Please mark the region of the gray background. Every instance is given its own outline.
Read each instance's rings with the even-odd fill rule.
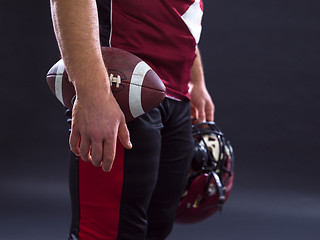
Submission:
[[[315,0],[242,0],[212,1],[206,0],[205,5],[204,27],[200,45],[208,87],[216,105],[216,121],[231,141],[236,155],[235,185],[231,195],[222,212],[203,222],[192,225],[176,225],[169,240],[218,239],[222,240],[245,239],[291,239],[319,239],[320,218],[319,155],[320,144],[319,83],[320,2]],[[46,72],[59,57],[50,19],[49,1],[5,1],[0,2],[1,62],[0,78],[2,85],[0,89],[1,116],[0,131],[1,154],[0,177],[0,240],[33,239],[66,239],[70,221],[70,212],[67,182],[68,162],[67,130],[62,107],[50,92],[45,81]]]

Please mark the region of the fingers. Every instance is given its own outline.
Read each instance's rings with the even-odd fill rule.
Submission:
[[[112,136],[107,140],[104,141],[103,148],[103,152],[102,169],[105,171],[110,171],[112,168],[113,162],[116,154],[116,150],[117,138],[118,136],[120,141],[125,148],[130,149],[132,148],[132,144],[130,140],[130,137],[128,129],[126,124],[124,118],[123,118],[119,125],[118,129],[118,133],[116,136],[116,134]]]
[[[102,159],[103,147],[102,143],[99,141],[94,141],[96,142],[92,142],[91,147],[91,160],[93,165],[97,167],[101,166]]]
[[[120,117],[120,122],[114,125],[107,128],[102,127],[94,129],[90,131],[85,131],[81,134],[79,130],[79,126],[75,126],[73,125],[69,141],[71,151],[75,153],[78,157],[79,155],[83,161],[90,162],[97,167],[102,166],[103,171],[110,171],[116,154],[116,150],[117,138],[119,135],[119,139],[125,148],[130,149],[133,147],[130,141],[129,131],[125,122],[124,116]]]
[[[132,144],[130,140],[130,136],[126,123],[123,121],[122,121],[119,126],[118,135],[120,141],[125,148],[130,149],[132,148]]]
[[[102,166],[102,170],[107,172],[111,170],[116,153],[116,143],[117,137],[115,134],[114,136],[111,140],[109,137],[109,140],[105,140],[103,144],[103,153]]]
[[[207,108],[206,108],[205,112],[207,121],[213,122],[214,120],[214,105],[211,106]]]
[[[92,162],[93,165],[97,167],[102,166],[103,171],[109,171],[111,170],[116,153],[117,136],[116,131],[113,135],[112,132],[108,137],[108,138],[103,141],[90,141],[90,139],[86,137],[82,137],[80,142],[80,135],[76,131],[72,131],[70,137],[70,147],[73,152],[78,156],[80,156],[82,160],[88,162]],[[129,132],[124,121],[123,123],[119,125],[118,136],[124,147],[129,149],[133,147],[130,141]]]
[[[204,104],[202,104],[198,103],[197,105],[193,105],[191,109],[191,113],[193,118],[195,118],[195,123],[199,123],[207,121],[206,120],[206,116],[205,111]]]
[[[199,123],[207,121],[213,121],[214,119],[214,106],[212,102],[205,102],[201,103],[197,103],[197,104],[195,107],[194,104],[191,108],[191,112],[192,116],[196,119],[196,123]]]
[[[70,149],[76,156],[80,156],[79,148],[80,142],[80,133],[78,132],[73,129],[72,129],[69,140]]]
[[[95,166],[99,166],[101,165],[102,157],[102,144],[99,142],[95,142],[91,143],[89,139],[84,137],[81,138],[80,134],[73,129],[71,132],[69,140],[70,148],[72,152],[76,155],[81,157],[81,159],[87,162],[93,161],[91,163]]]
[[[191,117],[193,120],[193,121],[197,119],[198,115],[197,117],[197,112],[195,108],[194,108],[192,104],[191,105]]]
[[[91,161],[91,157],[89,153],[90,151],[90,140],[88,138],[84,137],[81,138],[81,139],[79,151],[82,161],[83,160],[87,162]]]
[[[204,122],[206,121],[206,117],[204,105],[201,105],[198,110],[198,118],[197,118],[199,122]]]
[[[76,148],[77,152],[77,156],[80,156],[82,160],[88,162],[92,162],[93,165],[97,167],[102,166],[103,171],[110,171],[116,154],[117,135],[115,134],[110,138],[104,141],[96,141],[91,143],[89,139],[83,137],[81,140],[80,144],[81,145]]]

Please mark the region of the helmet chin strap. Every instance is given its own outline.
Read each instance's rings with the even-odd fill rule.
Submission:
[[[226,144],[224,141],[224,135],[217,127],[214,122],[204,122],[202,123],[196,124],[194,129],[195,129],[198,134],[202,133],[203,134],[210,134],[213,130],[216,135],[217,139],[216,139],[215,143],[220,145],[217,147],[218,153],[215,154],[214,150],[216,150],[211,146],[208,146],[207,142],[209,142],[209,137],[205,138],[207,137],[201,135],[201,140],[205,147],[205,149],[209,149],[211,147],[211,153],[207,152],[207,157],[205,163],[206,163],[206,165],[208,160],[214,158],[221,162],[225,157],[225,152],[224,145],[221,144]],[[209,172],[209,176],[208,181],[206,187],[206,192],[208,196],[213,196],[217,191],[218,196],[217,205],[221,211],[226,198],[225,197],[225,187],[221,180],[219,176],[215,171],[215,170],[211,168]],[[209,126],[210,131],[204,128],[201,127],[205,125]],[[212,183],[212,178],[214,178],[216,184]],[[215,169],[219,166],[214,166]],[[212,154],[213,156],[210,155]],[[216,161],[211,161],[214,162]],[[201,169],[204,170],[206,169]]]

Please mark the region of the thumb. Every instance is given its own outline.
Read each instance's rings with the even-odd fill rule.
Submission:
[[[126,123],[123,121],[121,121],[119,127],[118,132],[118,136],[120,141],[125,148],[130,149],[132,148],[132,144],[130,140],[130,136]]]

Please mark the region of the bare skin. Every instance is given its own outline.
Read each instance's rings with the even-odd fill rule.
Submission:
[[[125,148],[132,149],[129,133],[126,125],[124,116],[112,94],[110,88],[108,74],[103,62],[99,39],[99,30],[96,1],[94,0],[51,0],[51,9],[54,28],[60,51],[68,74],[75,87],[77,96],[73,109],[71,134],[69,141],[71,151],[85,161],[91,162],[95,166],[102,166],[103,171],[110,171],[116,154],[116,143],[118,137]],[[190,85],[192,112],[199,122],[207,120],[212,122],[213,118],[214,106],[205,85],[201,59],[198,48],[196,50],[197,57],[192,68],[192,74]]]
[[[191,106],[191,112],[192,116],[196,119],[195,123],[198,123],[206,121],[214,121],[214,110],[215,108],[211,97],[207,90],[205,82],[201,58],[200,53],[198,47],[196,47],[196,57],[193,64],[191,72],[190,90]]]
[[[71,151],[76,155],[81,156],[82,160],[91,162],[95,166],[102,166],[103,171],[110,171],[115,157],[117,136],[125,148],[132,148],[128,131],[123,114],[112,94],[109,84],[108,74],[103,62],[100,48],[97,9],[95,0],[51,0],[51,9],[54,28],[60,51],[66,67],[67,72],[75,87],[77,96],[73,109],[72,124],[72,128],[69,142]]]

